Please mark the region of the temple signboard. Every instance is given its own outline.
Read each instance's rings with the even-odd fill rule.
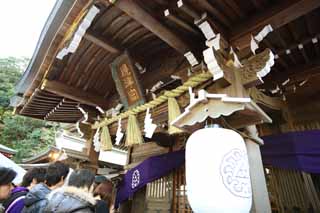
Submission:
[[[124,104],[125,108],[129,108],[145,103],[145,99],[137,76],[135,67],[133,66],[132,61],[130,57],[127,52],[126,52],[114,60],[111,64],[112,76],[115,82],[117,90],[120,96],[121,102]]]

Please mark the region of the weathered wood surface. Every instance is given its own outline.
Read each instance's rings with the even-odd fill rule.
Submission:
[[[154,18],[147,12],[141,7],[133,1],[129,0],[122,0],[114,2],[116,7],[117,7],[126,13],[156,35],[171,46],[172,47],[182,54],[184,54],[189,51],[190,51],[190,47],[176,35],[170,30],[161,23]]]
[[[74,100],[75,100],[81,103],[94,106],[94,107],[98,106],[104,108],[107,106],[107,100],[94,94],[86,92],[58,81],[54,81],[46,80],[43,86],[43,89],[57,95],[68,98]]]
[[[273,7],[263,11],[262,13],[257,14],[250,19],[246,22],[239,25],[232,31],[231,36],[231,42],[236,48],[242,49],[249,46],[250,44],[251,35],[256,33],[262,29],[265,25],[271,24],[272,28],[275,29],[279,28],[292,21],[306,14],[320,6],[320,2],[317,0],[297,0],[293,1],[291,0],[287,0],[279,3]]]

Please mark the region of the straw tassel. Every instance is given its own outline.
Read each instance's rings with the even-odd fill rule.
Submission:
[[[101,133],[101,137],[100,142],[101,140],[101,145],[100,149],[103,151],[111,151],[112,149],[112,142],[108,127],[106,126],[105,125],[102,129]]]
[[[126,146],[131,146],[135,144],[141,144],[143,143],[143,139],[142,136],[136,116],[131,114],[128,119],[126,135]]]
[[[169,97],[168,100],[168,123],[169,129],[168,127],[168,132],[170,135],[174,134],[178,134],[183,132],[182,130],[174,126],[170,125],[171,122],[178,117],[181,113],[179,105],[176,100],[175,98]]]

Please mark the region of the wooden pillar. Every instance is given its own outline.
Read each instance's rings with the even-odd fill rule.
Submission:
[[[252,139],[245,139],[247,149],[250,171],[250,175],[251,179],[253,200],[252,207],[250,213],[270,213],[271,209],[265,177],[262,161],[260,149],[260,145],[262,145],[262,142],[259,143],[259,138],[257,137],[257,133],[256,126],[250,126],[246,128],[248,133],[250,137],[257,138],[257,141]]]
[[[85,125],[81,124],[81,130],[85,133],[84,137],[86,141],[86,154],[88,155],[89,159],[89,165],[87,165],[88,169],[91,169],[95,171],[96,172],[98,168],[98,161],[99,153],[94,150],[93,139],[94,133],[96,133],[92,130],[90,125]]]

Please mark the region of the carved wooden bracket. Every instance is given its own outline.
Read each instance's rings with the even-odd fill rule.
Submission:
[[[227,116],[226,119],[228,119],[228,123],[236,128],[244,127],[244,126],[256,124],[266,122],[271,123],[272,121],[270,117],[266,114],[249,98],[230,97],[225,94],[209,94],[204,90],[200,90],[198,93],[198,98],[194,98],[194,94],[192,92],[190,95],[190,105],[186,107],[185,112],[175,119],[171,124],[177,127],[182,128],[196,124],[202,122],[209,117],[214,119],[218,118],[222,116]],[[233,115],[237,116],[234,120]],[[238,112],[238,115],[233,113]]]
[[[241,81],[245,88],[248,88],[263,83],[262,77],[266,76],[270,71],[272,66],[274,65],[274,56],[270,49],[267,49],[262,52],[249,58],[249,59],[243,62],[243,66],[239,68],[238,69],[241,75]]]
[[[275,110],[280,110],[284,109],[285,105],[285,103],[281,98],[275,97],[271,97],[266,95],[260,91],[256,88],[250,88],[248,91],[249,94],[252,99],[256,101],[255,102],[263,105]]]

